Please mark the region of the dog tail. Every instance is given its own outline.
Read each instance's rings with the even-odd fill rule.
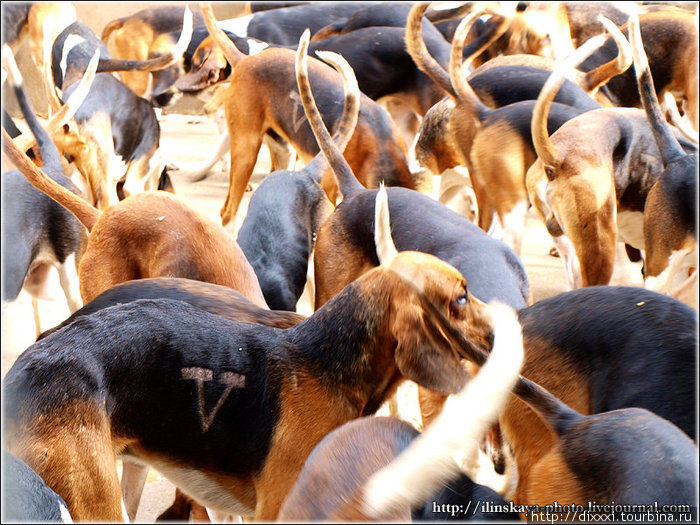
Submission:
[[[318,58],[332,65],[336,70],[340,72],[343,78],[345,97],[343,112],[335,127],[334,140],[338,150],[343,153],[353,134],[359,117],[360,99],[361,93],[353,69],[341,55],[327,51],[317,51],[316,54]],[[329,164],[322,150],[306,167],[306,171],[319,185],[323,174],[327,169]]]
[[[64,174],[59,152],[50,136],[50,131],[42,126],[39,122],[31,107],[23,87],[23,79],[14,59],[13,53],[8,46],[4,45],[2,50],[3,56],[3,62],[17,99],[20,108],[33,136],[32,140],[20,139],[14,143],[22,151],[27,151],[35,142],[38,144],[44,169],[50,173],[57,173]],[[64,122],[72,118],[77,110],[86,98],[94,78],[99,57],[99,51],[92,58],[85,73],[78,86],[67,102],[58,113],[54,114],[49,123],[51,129],[55,129]]]
[[[3,128],[3,147],[10,160],[25,176],[31,184],[63,206],[76,216],[81,223],[90,231],[102,213],[77,195],[65,188],[36,166],[14,142]],[[3,60],[14,87],[20,107],[30,129],[33,134],[40,149],[45,169],[50,173],[63,173],[60,156],[56,147],[49,135],[39,122],[28,103],[26,96],[22,87],[22,79],[11,52],[8,46],[3,46]],[[77,104],[78,100],[82,103],[94,77],[99,56],[97,52],[91,60],[88,69],[79,86],[68,100],[66,106],[70,107]]]
[[[52,136],[62,125],[73,117],[87,96],[95,76],[99,60],[99,50],[98,48],[88,64],[84,75],[80,82],[67,101],[63,106],[54,91],[53,92],[58,106],[52,105],[57,111],[50,118],[43,127],[48,136]],[[36,143],[35,135],[38,136],[35,130],[34,134],[24,134],[14,139],[15,143],[20,150],[26,151]],[[53,84],[52,80],[47,80],[52,84],[47,84],[49,93],[51,93],[53,88]],[[49,100],[51,103],[51,98],[49,95]]]
[[[430,4],[429,2],[421,2],[413,5],[409,13],[407,20],[405,40],[407,50],[418,68],[441,87],[447,94],[456,99],[457,95],[454,91],[449,74],[432,56],[428,50],[422,35],[422,19],[425,12]]]
[[[610,20],[601,15],[597,18],[605,27],[616,44],[618,49],[618,56],[614,59],[603,64],[583,75],[580,85],[591,94],[595,93],[599,87],[607,82],[616,75],[624,73],[631,65],[633,61],[631,46],[619,28]]]
[[[187,5],[184,10],[183,24],[179,39],[171,51],[153,59],[146,60],[108,59],[101,59],[98,68],[98,72],[129,71],[151,71],[165,68],[180,58],[186,50],[192,37],[193,27],[193,20],[192,13]]]
[[[652,76],[644,48],[637,14],[633,14],[630,18],[628,24],[628,32],[633,53],[636,76],[642,104],[647,115],[647,119],[652,130],[664,164],[668,166],[674,159],[686,156],[665,120],[656,94]]]
[[[102,213],[82,198],[57,183],[31,161],[24,152],[17,147],[4,129],[2,130],[3,140],[3,148],[9,159],[26,178],[31,184],[70,211],[86,228],[90,232],[100,217]]]
[[[463,65],[463,49],[467,34],[473,23],[485,11],[481,9],[472,12],[461,21],[457,28],[453,37],[450,58],[450,77],[454,92],[460,101],[469,105],[473,114],[481,116],[488,112],[488,108],[482,103],[466,79],[464,68],[472,59],[480,54],[507,30],[510,21],[505,17],[501,17],[501,21],[497,26],[491,37],[470,53]]]
[[[444,91],[454,99],[458,99],[460,94],[456,91],[454,77],[434,59],[428,50],[422,35],[422,19],[429,3],[415,3],[408,14],[405,40],[407,50],[418,68],[441,87]],[[496,16],[500,16],[499,21],[491,30],[470,44],[467,54],[470,59],[479,55],[507,30],[509,22],[509,18],[494,14]],[[470,21],[466,25],[468,29],[478,16],[489,10],[478,6],[473,8],[467,4],[451,11],[445,19],[460,16],[467,8],[471,9]],[[459,59],[461,65],[464,38],[459,48]],[[452,54],[456,53],[454,42],[453,38]],[[436,19],[442,19],[440,14],[435,14]],[[462,93],[462,97],[467,97],[467,93]],[[431,17],[430,12],[427,17]],[[466,35],[467,29],[463,33]],[[451,59],[451,63],[456,59]]]
[[[548,179],[553,176],[552,171],[553,167],[559,164],[559,155],[551,141],[547,126],[549,110],[558,91],[566,78],[567,72],[584,60],[605,42],[605,35],[598,35],[588,40],[576,50],[565,60],[556,66],[542,88],[535,104],[531,124],[531,133],[535,150],[538,156],[542,160]]]
[[[201,11],[204,17],[205,24],[212,38],[222,51],[226,59],[233,68],[240,61],[247,56],[236,47],[226,35],[226,33],[218,26],[210,3],[201,3]]]
[[[310,33],[307,29],[301,36],[296,55],[296,68],[297,82],[303,107],[311,128],[322,152],[330,164],[338,182],[339,188],[344,198],[351,194],[364,189],[340,151],[331,137],[322,119],[314,99],[308,78],[307,55]],[[346,114],[350,104],[349,96],[353,96],[350,92],[356,88],[356,79],[354,83],[354,87],[346,82],[355,76],[349,65],[343,71],[344,80],[346,87],[346,94],[344,116],[347,120],[344,124],[341,120],[338,130],[339,137],[346,135],[348,142],[357,121],[357,114],[359,110],[359,96],[357,102],[358,108],[354,115]]]
[[[348,505],[340,509],[340,514],[358,512],[365,518],[380,519],[398,509],[414,506],[436,492],[445,481],[457,476],[460,470],[454,458],[456,454],[466,452],[465,457],[475,459],[484,433],[497,419],[511,395],[511,390],[518,380],[523,360],[523,347],[521,329],[516,312],[504,304],[491,304],[491,309],[495,334],[494,345],[489,359],[477,374],[462,391],[447,400],[440,415],[398,458],[372,476]]]

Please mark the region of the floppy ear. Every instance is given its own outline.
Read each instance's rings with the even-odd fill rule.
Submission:
[[[395,361],[400,372],[407,378],[428,389],[445,394],[453,394],[461,390],[468,377],[466,372],[462,366],[458,356],[440,330],[427,316],[421,307],[405,302],[402,307],[396,309],[392,327],[392,332],[398,343],[395,354]]]

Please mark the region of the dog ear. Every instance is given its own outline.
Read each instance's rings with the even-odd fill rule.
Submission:
[[[428,389],[445,394],[452,394],[458,392],[464,385],[468,377],[456,353],[440,330],[427,316],[423,309],[406,302],[401,307],[396,309],[392,327],[392,332],[398,343],[395,353],[395,361],[400,372],[407,378]]]

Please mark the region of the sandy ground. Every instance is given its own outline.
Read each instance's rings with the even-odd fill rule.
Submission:
[[[172,114],[163,116],[161,143],[166,161],[182,169],[171,173],[176,193],[192,206],[219,221],[219,210],[224,201],[228,183],[227,169],[222,172],[218,164],[211,175],[204,181],[193,183],[188,180],[187,170],[193,169],[204,162],[216,143],[215,127],[205,118]],[[548,254],[552,244],[543,224],[532,210],[527,217],[527,224],[521,257],[526,269],[535,301],[566,291],[566,280],[563,266],[560,260]],[[3,377],[17,356],[34,342],[36,333],[31,298],[23,293],[17,301],[3,309],[2,328],[2,373]],[[174,487],[153,469],[149,475],[137,518],[137,522],[152,522],[173,501]],[[55,272],[53,273],[50,290],[53,300],[42,300],[38,302],[42,329],[46,329],[59,323],[69,315]],[[618,254],[612,284],[642,286],[641,264],[628,262],[622,245],[618,243]],[[263,147],[250,183],[255,187],[269,170],[269,156]],[[236,229],[245,215],[251,192],[247,192],[238,214]],[[410,384],[402,390],[402,398],[410,401],[415,392]],[[307,303],[299,305],[306,314],[309,308]],[[408,418],[413,418],[409,407]]]

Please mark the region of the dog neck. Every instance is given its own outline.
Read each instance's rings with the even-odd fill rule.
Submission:
[[[390,331],[391,294],[383,272],[377,271],[367,275],[362,279],[351,284],[307,319],[292,329],[293,333],[292,341],[308,367],[317,371],[317,376],[325,386],[334,391],[340,392],[360,415],[368,415],[374,413],[397,386],[403,377],[397,369],[394,359],[394,354],[397,343]]]

